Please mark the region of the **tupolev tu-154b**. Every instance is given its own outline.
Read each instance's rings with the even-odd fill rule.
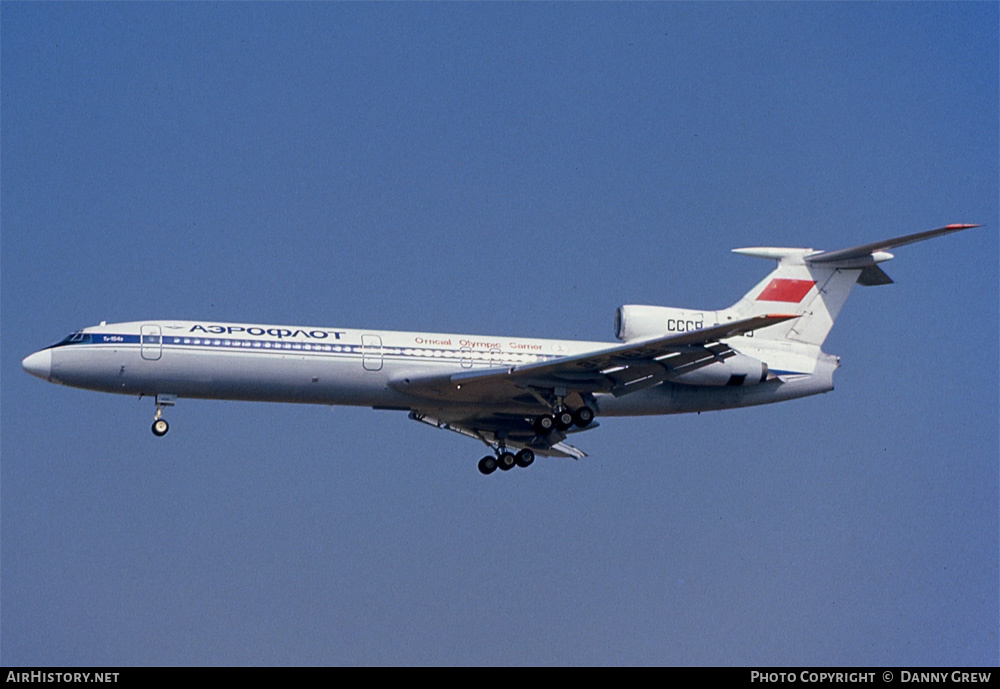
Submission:
[[[942,228],[841,250],[765,247],[735,249],[735,253],[777,261],[776,268],[730,308],[714,311],[641,305],[622,305],[615,313],[616,343],[321,327],[154,320],[89,326],[23,359],[23,369],[39,378],[73,387],[154,398],[156,409],[152,432],[161,437],[170,429],[161,412],[180,398],[191,398],[352,405],[407,411],[412,419],[478,439],[492,449],[477,465],[482,474],[530,465],[537,455],[580,458],[586,454],[567,442],[567,436],[598,427],[595,417],[666,414],[726,409],[777,402],[831,391],[839,359],[820,348],[853,286],[892,283],[879,264],[892,258],[889,249],[978,226],[957,223]]]

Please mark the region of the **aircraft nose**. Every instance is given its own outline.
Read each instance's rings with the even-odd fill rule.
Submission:
[[[34,353],[23,359],[22,364],[25,371],[37,377],[47,380],[49,379],[51,372],[52,355],[50,349],[45,349]]]

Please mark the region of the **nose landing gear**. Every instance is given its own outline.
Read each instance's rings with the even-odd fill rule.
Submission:
[[[155,436],[160,437],[164,436],[168,432],[169,428],[169,424],[166,420],[161,418],[157,418],[152,425],[152,432]]]
[[[158,437],[163,437],[169,430],[169,425],[167,421],[162,418],[163,406],[173,406],[176,401],[176,395],[170,394],[157,394],[155,399],[156,407],[156,412],[152,426],[152,433]]]

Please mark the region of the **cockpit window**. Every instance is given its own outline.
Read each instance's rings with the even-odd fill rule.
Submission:
[[[73,344],[90,343],[91,341],[91,335],[82,331],[77,331],[67,336],[61,341],[57,343],[53,346],[61,346]]]

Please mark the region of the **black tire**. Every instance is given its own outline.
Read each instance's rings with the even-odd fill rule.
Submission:
[[[155,420],[152,425],[152,432],[155,436],[160,437],[165,436],[169,429],[169,425],[165,419],[160,418]]]
[[[516,459],[514,454],[509,452],[502,452],[497,459],[497,465],[500,470],[504,471],[508,471],[516,465]]]
[[[478,464],[478,470],[484,475],[488,475],[494,472],[497,468],[497,463],[496,458],[491,455],[490,456],[486,456],[481,459]]]
[[[566,409],[562,409],[556,413],[555,422],[557,430],[563,431],[569,428],[573,425],[574,419],[572,412]]]
[[[516,465],[522,468],[526,468],[534,462],[535,458],[535,454],[532,450],[525,448],[518,452],[515,457]]]
[[[536,433],[541,436],[548,435],[555,427],[555,420],[554,416],[544,415],[536,418],[533,423],[533,426]]]
[[[584,406],[577,409],[573,414],[573,420],[575,425],[582,428],[587,426],[594,420],[594,413],[592,409],[586,406]]]

